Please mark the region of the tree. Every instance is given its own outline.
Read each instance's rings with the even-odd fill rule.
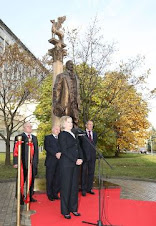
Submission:
[[[117,77],[119,78],[114,83],[111,88],[109,93],[111,102],[111,104],[117,114],[116,113],[116,118],[112,126],[116,136],[117,145],[116,154],[117,156],[120,149],[135,149],[136,146],[143,145],[148,136],[148,133],[147,129],[149,128],[149,123],[147,119],[148,113],[148,107],[146,102],[143,98],[141,94],[142,93],[137,92],[136,88],[130,84],[127,80],[127,77],[121,74],[115,73],[111,73],[106,76],[106,80],[110,80],[115,81],[116,76]],[[114,97],[112,100],[112,96]]]
[[[110,72],[105,74],[105,76],[100,76],[96,77],[96,70],[94,69],[95,76],[92,72],[92,81],[96,78],[96,86],[94,86],[92,94],[90,91],[90,82],[89,78],[91,69],[86,65],[86,71],[84,81],[83,78],[84,74],[81,72],[81,65],[77,66],[77,71],[79,75],[81,83],[81,98],[82,102],[81,107],[81,121],[84,117],[83,114],[87,114],[87,117],[91,119],[95,122],[96,129],[99,135],[99,146],[105,153],[114,152],[118,153],[121,149],[126,148],[132,149],[139,142],[144,142],[147,137],[147,129],[149,125],[147,118],[148,111],[147,104],[143,99],[141,93],[138,93],[134,85],[128,81],[128,76],[120,72]],[[83,63],[82,68],[85,68]]]
[[[143,86],[145,80],[149,73],[149,71],[145,72],[144,70],[142,73],[137,71],[138,67],[140,69],[144,61],[144,57],[139,56],[130,59],[124,62],[118,62],[118,67],[114,69],[114,63],[112,57],[115,51],[115,43],[108,44],[101,33],[101,27],[98,27],[98,21],[96,17],[88,27],[85,31],[85,35],[80,33],[82,32],[77,29],[73,29],[67,32],[67,38],[69,49],[69,58],[71,58],[75,64],[81,66],[75,68],[76,71],[80,78],[81,86],[81,94],[83,109],[82,108],[83,121],[83,125],[88,120],[90,116],[89,111],[90,107],[92,104],[91,100],[95,93],[96,87],[98,87],[100,83],[100,79],[105,76],[107,72],[112,71],[118,72],[118,76],[113,83],[117,80],[119,75],[124,75],[129,83],[133,86]]]
[[[36,117],[40,122],[38,129],[38,140],[40,145],[43,146],[44,136],[51,133],[52,117],[51,119],[52,101],[52,74],[49,74],[42,84],[39,90],[39,94],[40,93],[38,101],[39,103],[34,113]]]
[[[23,124],[27,118],[20,114],[20,109],[25,102],[28,101],[34,100],[36,96],[36,91],[40,85],[47,73],[47,70],[43,66],[39,60],[38,60],[32,55],[26,51],[22,51],[18,45],[19,44],[14,44],[6,47],[5,52],[0,55],[0,108],[1,122],[4,123],[5,128],[6,132],[6,136],[0,132],[0,135],[5,142],[6,146],[6,153],[5,164],[10,166],[10,141],[11,135],[19,129]]]
[[[149,139],[147,141],[147,149],[149,152],[150,150],[152,154],[153,151],[156,151],[156,130],[153,126],[151,129],[150,127],[149,134]]]

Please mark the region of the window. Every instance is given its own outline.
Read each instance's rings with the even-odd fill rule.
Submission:
[[[4,130],[0,130],[0,133],[3,135],[5,135],[5,131]]]
[[[4,40],[0,35],[0,43],[3,43],[4,41]]]
[[[4,52],[3,51],[3,47],[1,45],[0,47],[0,53]]]

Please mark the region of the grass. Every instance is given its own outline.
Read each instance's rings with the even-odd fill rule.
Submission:
[[[15,179],[16,177],[17,171],[18,170],[13,168],[13,163],[12,158],[13,160],[12,152],[11,155],[11,166],[5,166],[4,161],[5,163],[5,153],[0,153],[0,180]],[[45,154],[41,153],[40,152],[39,158],[38,173],[37,177],[45,177],[45,168],[44,164],[45,158]]]
[[[0,153],[0,180],[2,180],[16,178],[16,169],[13,168],[13,166],[5,166],[4,161],[5,163],[5,153]],[[12,161],[12,153],[11,155],[11,163]]]
[[[110,169],[108,165],[102,160],[101,161],[101,170],[102,174],[106,177],[118,177],[122,178],[122,177],[126,178],[141,179],[147,179],[156,180],[156,155],[135,154],[121,154],[119,158],[112,157],[110,158],[106,158],[106,159],[113,168],[114,169]],[[96,173],[97,175],[98,167],[98,163],[96,169]]]
[[[101,161],[101,171],[105,178],[106,177],[119,177],[139,179],[149,179],[156,180],[156,155],[135,154],[131,154],[127,153],[128,154],[121,154],[119,158],[112,157],[108,158],[108,156],[106,159],[113,168],[114,169],[110,169],[108,165],[102,160]],[[13,177],[15,180],[16,176],[17,170],[15,169],[11,166],[6,166],[4,165],[5,159],[5,155],[4,153],[0,153],[0,180],[12,179]],[[45,158],[45,154],[41,153],[40,152],[39,159],[38,173],[37,177],[41,178],[45,178],[45,168],[44,164]],[[96,175],[98,171],[98,161],[97,159],[96,170]],[[12,153],[11,155],[11,161],[12,159]]]

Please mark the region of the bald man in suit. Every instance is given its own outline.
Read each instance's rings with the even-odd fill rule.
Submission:
[[[59,199],[58,193],[60,190],[60,168],[59,163],[61,155],[61,154],[58,143],[58,135],[60,132],[60,127],[58,126],[54,126],[52,129],[52,134],[45,136],[44,145],[46,152],[46,158],[45,162],[46,170],[46,184],[47,196],[50,201],[55,201],[53,200]]]

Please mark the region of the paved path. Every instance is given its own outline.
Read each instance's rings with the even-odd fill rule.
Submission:
[[[16,211],[15,194],[15,184],[14,182],[10,182],[8,183],[0,183],[0,225],[6,225],[4,226],[12,225],[10,224],[16,222]]]
[[[0,182],[0,226],[15,226],[16,224],[16,210],[17,208],[15,194],[16,185],[15,182]],[[25,219],[21,217],[21,225],[25,225],[30,226],[31,224],[30,219],[26,218]],[[21,211],[25,210],[25,207],[23,206],[21,206]]]
[[[120,198],[125,199],[139,200],[146,201],[156,201],[156,182],[144,181],[133,180],[119,179],[105,179],[108,181],[116,184],[120,186],[121,188],[121,193]]]
[[[130,199],[148,201],[156,201],[156,182],[139,181],[135,180],[117,179],[105,179],[108,181],[117,184],[122,187],[121,188],[121,198],[126,199]],[[15,182],[0,182],[0,226],[15,226],[16,224],[16,209],[15,188]],[[23,220],[22,218],[22,225],[29,226],[31,225],[30,219],[27,219]]]

